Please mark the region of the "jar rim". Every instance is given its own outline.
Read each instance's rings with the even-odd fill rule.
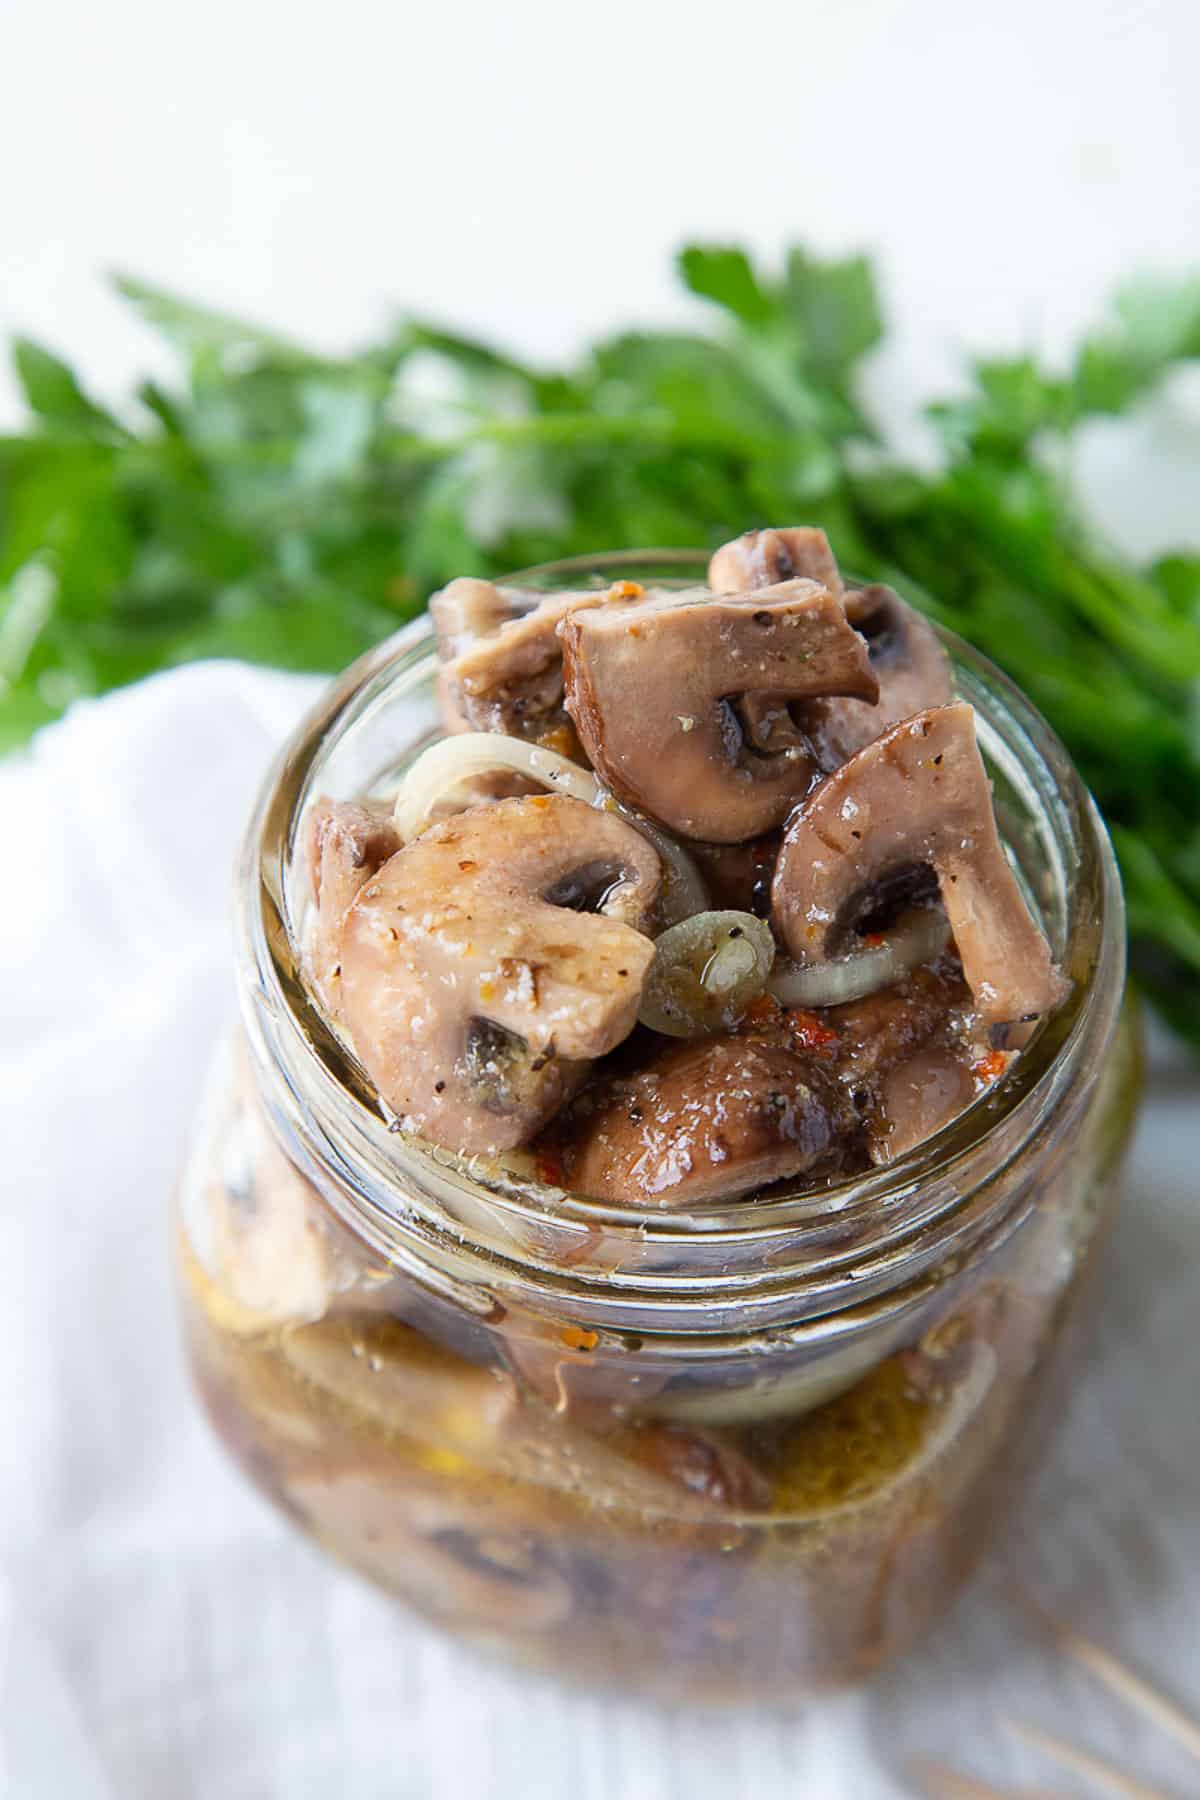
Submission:
[[[1033,1202],[1016,1170],[1021,1151],[1063,1111],[1081,1103],[1116,1024],[1124,979],[1124,906],[1116,863],[1104,826],[1063,745],[1019,689],[979,652],[938,627],[976,711],[985,755],[1040,808],[1041,847],[1055,867],[1063,909],[1057,955],[1072,978],[1073,991],[1000,1082],[949,1126],[891,1163],[816,1191],[795,1186],[762,1198],[668,1210],[622,1207],[512,1176],[395,1131],[365,1078],[357,1079],[304,987],[287,884],[305,807],[311,801],[331,744],[424,683],[433,668],[432,625],[427,612],[350,667],[301,721],[269,770],[243,841],[236,895],[242,1011],[264,1103],[291,1153],[329,1200],[390,1259],[409,1262],[418,1277],[451,1289],[460,1303],[477,1306],[479,1287],[600,1320],[618,1312],[638,1330],[711,1332],[800,1317],[845,1316],[892,1302],[932,1278],[938,1266],[1012,1226]],[[601,581],[614,570],[703,568],[705,551],[653,550],[566,559],[520,571],[504,580],[547,586],[589,572]]]

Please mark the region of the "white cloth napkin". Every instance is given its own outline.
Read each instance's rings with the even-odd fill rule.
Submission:
[[[0,769],[0,1187],[0,1793],[4,1800],[411,1800],[474,1794],[527,1800],[702,1800],[743,1795],[883,1800],[921,1791],[908,1774],[914,1757],[934,1756],[992,1779],[1083,1793],[1004,1730],[1007,1715],[1087,1745],[1179,1795],[1200,1793],[1200,1770],[1047,1646],[1011,1601],[1018,1583],[1200,1705],[1200,1082],[1184,1064],[1163,1059],[1137,1144],[1131,1193],[1093,1302],[1100,1316],[1091,1368],[1021,1517],[948,1622],[898,1670],[806,1712],[701,1716],[576,1695],[484,1663],[411,1620],[310,1548],[226,1463],[192,1400],[176,1341],[166,1219],[185,1135],[213,1041],[232,1005],[227,908],[233,850],[267,756],[315,692],[315,683],[225,664],[184,669],[77,710]]]

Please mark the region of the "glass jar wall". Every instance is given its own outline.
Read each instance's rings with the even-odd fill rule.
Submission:
[[[298,971],[306,917],[303,817],[316,798],[385,790],[437,728],[433,651],[423,622],[351,670],[286,748],[252,822],[239,879],[241,1025],[215,1066],[181,1189],[178,1251],[188,1341],[199,1388],[221,1437],[258,1484],[327,1548],[440,1624],[554,1672],[670,1697],[786,1699],[860,1676],[905,1645],[947,1602],[1006,1514],[1021,1472],[1072,1371],[1070,1331],[1115,1193],[1138,1083],[1135,1035],[1122,1009],[1124,915],[1108,842],[1059,745],[1020,696],[982,658],[953,645],[958,690],[976,706],[1006,839],[1072,985],[1072,996],[998,1086],[934,1139],[883,1169],[816,1193],[782,1191],[671,1215],[604,1204],[550,1187],[517,1155],[501,1168],[431,1150],[390,1129],[374,1095],[310,1001]],[[598,580],[631,573],[626,559],[596,569]]]

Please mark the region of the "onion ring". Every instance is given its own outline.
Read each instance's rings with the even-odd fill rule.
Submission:
[[[950,928],[944,914],[937,908],[916,908],[903,913],[885,943],[823,962],[802,965],[782,957],[777,961],[767,983],[768,991],[785,1006],[828,1007],[859,999],[896,982],[943,950],[950,939]]]

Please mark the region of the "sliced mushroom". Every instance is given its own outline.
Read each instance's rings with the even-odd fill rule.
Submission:
[[[756,837],[778,824],[813,779],[812,758],[797,744],[772,755],[754,748],[732,702],[745,695],[772,694],[795,699],[842,693],[873,699],[878,691],[864,642],[848,625],[842,605],[825,588],[797,579],[739,598],[668,599],[571,613],[562,624],[566,705],[595,770],[612,790],[684,836],[725,844]]]
[[[804,707],[803,726],[825,770],[835,768],[893,724],[916,713],[949,703],[951,696],[950,662],[931,624],[887,587],[880,584],[846,592],[847,616],[867,640],[870,663],[879,683],[879,701],[873,706],[851,698],[817,699]]]
[[[877,1164],[893,1161],[935,1134],[963,1112],[976,1097],[975,1083],[961,1049],[947,1048],[928,1048],[889,1072],[882,1084],[880,1118],[870,1131],[871,1157]]]
[[[1060,1002],[1067,988],[1053,967],[1047,942],[1028,911],[1000,843],[993,812],[990,786],[975,740],[973,709],[961,703],[926,711],[891,728],[832,773],[797,810],[786,831],[773,885],[773,922],[791,954],[800,963],[820,962],[844,952],[863,917],[878,908],[878,886],[914,869],[932,868],[976,1007],[987,1026],[1039,1016]]]
[[[416,1438],[427,1451],[486,1461],[494,1458],[512,1425],[520,1406],[512,1379],[499,1369],[479,1367],[456,1356],[400,1320],[361,1317],[329,1318],[288,1331],[280,1340],[280,1355],[312,1395],[323,1396],[331,1412]]]
[[[968,1040],[978,1021],[972,1009],[972,996],[953,958],[944,958],[934,965],[916,969],[901,982],[828,1010],[821,1015],[827,1028],[835,1032],[841,1046],[838,1067],[843,1080],[855,1091],[867,1086],[875,1091],[888,1073],[933,1042]]]
[[[813,580],[840,599],[844,587],[837,563],[825,532],[817,527],[802,527],[751,530],[719,548],[711,558],[708,570],[709,585],[716,594],[746,593],[798,577]]]
[[[824,1012],[821,1018],[838,1039],[837,1071],[865,1127],[868,1152],[873,1163],[890,1162],[934,1134],[969,1105],[977,1093],[971,1067],[986,1047],[972,997],[953,956],[941,956],[932,964],[915,969],[900,982]]]
[[[310,814],[306,828],[308,864],[316,911],[308,946],[307,962],[311,981],[328,1010],[336,1017],[339,1007],[341,934],[346,912],[363,885],[400,847],[401,841],[392,821],[391,808],[372,810],[369,806],[320,800]]]
[[[517,1317],[510,1311],[498,1332],[507,1359],[520,1381],[559,1417],[601,1434],[644,1407],[667,1383],[670,1374],[648,1364],[648,1358],[622,1348],[615,1351],[595,1334],[579,1327]]]
[[[568,1580],[554,1565],[551,1552],[511,1509],[497,1517],[495,1495],[474,1504],[460,1487],[421,1481],[409,1470],[380,1463],[302,1474],[290,1481],[290,1500],[316,1535],[384,1586],[442,1622],[467,1630],[531,1633],[553,1630],[568,1619],[574,1607]]]
[[[771,1481],[734,1442],[715,1431],[705,1431],[680,1424],[644,1419],[614,1440],[628,1456],[651,1475],[658,1476],[710,1505],[740,1512],[766,1510],[771,1503]]]
[[[429,610],[434,624],[439,658],[443,662],[452,661],[478,641],[495,635],[503,624],[534,610],[545,596],[533,591],[499,587],[484,579],[463,577],[453,581],[429,599]]]
[[[341,942],[341,1013],[360,1059],[386,1102],[410,1129],[464,1153],[495,1153],[524,1142],[551,1116],[582,1076],[582,1064],[613,1049],[631,1031],[655,948],[639,929],[652,910],[661,880],[661,862],[644,837],[618,817],[561,795],[499,801],[434,827],[399,852],[361,889],[346,915]]]
[[[574,741],[563,708],[562,654],[558,634],[560,622],[575,611],[640,597],[643,590],[634,583],[618,583],[608,589],[535,595],[471,580],[452,583],[431,601],[440,641],[455,650],[443,664],[440,676],[443,714],[453,729],[472,729],[541,740],[550,738],[568,754]],[[557,739],[565,734],[569,743],[560,746]]]
[[[320,1197],[280,1147],[254,1097],[250,1069],[241,1067],[218,1138],[219,1159],[204,1190],[204,1242],[199,1245],[209,1282],[205,1304],[223,1330],[242,1335],[319,1319],[355,1274],[339,1256]]]
[[[733,1197],[825,1164],[836,1167],[842,1138],[856,1129],[834,1072],[779,1041],[721,1034],[656,1051],[640,1068],[611,1076],[582,1097],[575,1117],[569,1119],[561,1157],[572,1188],[579,1192],[632,1206],[679,1207]]]

